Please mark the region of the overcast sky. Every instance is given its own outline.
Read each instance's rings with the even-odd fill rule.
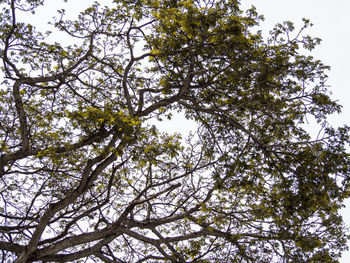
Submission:
[[[265,15],[265,21],[260,28],[266,33],[277,23],[288,20],[296,23],[296,25],[301,25],[302,18],[309,18],[314,25],[308,32],[313,36],[319,37],[323,40],[320,46],[315,49],[312,53],[314,57],[320,59],[326,64],[331,66],[331,70],[329,73],[329,83],[334,98],[338,100],[343,107],[343,113],[338,116],[332,116],[330,122],[334,125],[350,124],[350,103],[349,98],[350,92],[348,86],[349,68],[350,54],[349,50],[350,36],[350,24],[349,20],[350,0],[295,0],[291,1],[283,0],[241,0],[242,4],[242,8],[246,9],[252,5],[256,6],[259,13]],[[48,6],[45,7],[45,11],[37,12],[36,17],[42,26],[46,25],[42,21],[53,16],[57,8],[65,8],[71,15],[94,1],[86,0],[69,0],[67,5],[60,1],[50,1],[50,9],[54,12],[49,12]],[[347,208],[343,210],[344,219],[350,227],[350,200]],[[348,251],[342,258],[341,263],[345,263],[350,262],[350,254]],[[59,42],[59,38],[55,41]],[[106,2],[105,0],[100,2]]]

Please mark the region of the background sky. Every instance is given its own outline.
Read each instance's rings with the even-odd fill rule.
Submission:
[[[348,85],[350,53],[349,51],[350,33],[350,23],[349,18],[350,4],[350,0],[295,0],[291,1],[283,0],[241,0],[242,9],[247,9],[253,4],[257,9],[258,13],[263,14],[265,19],[260,28],[265,35],[272,29],[275,24],[287,20],[295,22],[297,28],[302,25],[302,18],[309,18],[314,25],[308,32],[311,36],[319,37],[324,41],[311,53],[314,57],[321,60],[327,65],[331,66],[328,83],[335,99],[343,106],[343,114],[331,116],[329,120],[332,125],[337,126],[346,124],[350,125],[350,91]],[[90,5],[93,1],[89,0],[69,0],[67,4],[60,0],[46,2],[51,4],[49,4],[37,12],[35,16],[31,16],[32,23],[45,30],[46,22],[51,19],[57,9],[65,8],[68,15],[75,15],[81,10]],[[346,223],[350,227],[350,200],[346,202],[347,207],[342,212]],[[174,127],[179,127],[178,121],[182,122],[182,127],[184,127],[183,121],[175,118],[172,123],[166,123],[168,130],[173,130]],[[350,252],[345,252],[340,262],[345,263],[350,262]],[[60,36],[57,34],[55,41],[60,42]],[[108,0],[99,1],[108,4]],[[189,129],[190,125],[185,124],[186,129]]]

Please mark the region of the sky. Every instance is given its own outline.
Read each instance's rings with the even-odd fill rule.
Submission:
[[[337,100],[343,107],[343,114],[331,116],[329,120],[332,125],[337,126],[346,124],[350,125],[350,91],[348,85],[350,53],[349,51],[350,33],[350,23],[348,13],[350,9],[350,0],[295,0],[291,1],[283,0],[241,0],[242,9],[247,9],[253,4],[257,9],[258,13],[263,14],[265,19],[260,28],[266,34],[270,31],[275,24],[288,20],[296,23],[296,27],[302,25],[302,18],[309,18],[314,25],[308,32],[311,36],[319,37],[324,41],[312,53],[312,55],[331,67],[328,84],[333,94],[333,98]],[[44,29],[46,24],[42,22],[52,17],[57,9],[66,7],[67,14],[74,15],[83,8],[88,6],[94,1],[88,0],[68,0],[68,4],[62,0],[50,1],[50,5],[45,7],[45,10],[37,13],[34,17]],[[346,202],[347,207],[341,211],[345,221],[350,227],[350,200]],[[350,252],[345,252],[340,262],[345,263],[350,262]],[[99,1],[104,3],[109,0]],[[191,127],[187,124],[186,127]]]

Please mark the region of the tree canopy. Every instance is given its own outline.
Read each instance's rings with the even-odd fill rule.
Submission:
[[[107,6],[95,3],[74,19],[67,19],[62,9],[51,24],[53,29],[61,31],[72,44],[52,41],[49,33],[39,32],[34,25],[22,21],[21,16],[49,3],[42,0],[1,0],[0,50],[3,75],[0,90],[0,262],[286,262],[337,262],[346,245],[348,237],[339,210],[349,194],[349,127],[332,128],[327,122],[328,115],[341,111],[341,106],[331,99],[326,83],[328,67],[309,53],[321,40],[303,34],[311,24],[306,18],[302,28],[296,30],[290,21],[275,26],[267,39],[257,30],[262,19],[254,8],[241,11],[238,0],[114,0]],[[195,124],[189,137],[161,131],[156,124],[163,119],[170,119],[176,111]],[[317,136],[311,136],[305,127],[308,119],[316,121],[320,131]]]

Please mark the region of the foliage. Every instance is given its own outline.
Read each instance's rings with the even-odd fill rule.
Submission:
[[[105,7],[96,3],[86,10],[75,20],[67,20],[62,9],[52,26],[72,40],[70,46],[52,42],[49,35],[37,31],[34,26],[17,20],[26,12],[34,12],[45,1],[1,0],[1,55],[4,78],[0,90],[0,181],[0,245],[2,262],[82,262],[86,259],[101,262],[336,262],[346,246],[347,237],[339,210],[349,193],[349,155],[346,150],[349,139],[347,127],[335,129],[328,125],[326,119],[329,114],[340,112],[341,107],[329,97],[326,85],[328,67],[307,54],[321,41],[301,34],[311,23],[304,19],[305,26],[296,32],[291,22],[276,25],[267,40],[254,30],[262,19],[253,8],[245,12],[241,11],[237,0],[118,0]],[[177,133],[167,134],[157,129],[156,122],[171,117],[176,110],[197,125],[188,139]],[[307,118],[316,120],[321,130],[317,138],[312,138],[305,129]]]

